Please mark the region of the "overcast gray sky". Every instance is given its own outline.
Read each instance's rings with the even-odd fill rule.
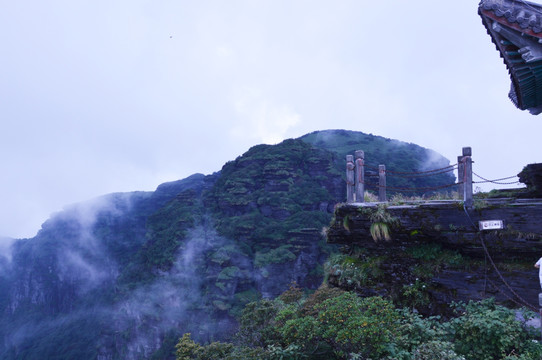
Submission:
[[[511,80],[477,13],[478,1],[358,1],[270,0],[266,1],[94,0],[0,0],[0,117],[1,121],[0,164],[0,234],[15,237],[32,237],[50,214],[70,204],[112,192],[154,190],[159,183],[180,179],[196,172],[210,174],[257,143],[275,143],[313,131],[337,128],[360,131],[413,143],[436,150],[454,163],[463,146],[472,146],[476,172],[491,179],[517,174],[525,164],[542,161],[539,150],[542,119],[516,109],[507,97]]]

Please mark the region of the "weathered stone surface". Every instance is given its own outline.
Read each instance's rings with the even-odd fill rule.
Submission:
[[[474,256],[483,257],[483,253],[479,240],[478,222],[482,220],[504,220],[506,228],[502,231],[494,231],[487,234],[488,246],[495,245],[507,258],[514,257],[520,259],[530,255],[537,259],[537,255],[533,251],[542,254],[542,222],[537,220],[542,216],[542,200],[486,199],[488,200],[477,200],[473,209],[465,209],[460,201],[442,201],[411,203],[402,205],[389,205],[385,210],[399,221],[391,227],[393,238],[391,242],[375,242],[370,235],[371,220],[368,215],[364,215],[364,210],[368,213],[378,205],[374,203],[343,205],[337,208],[335,214],[335,221],[328,231],[328,242],[342,244],[361,244],[368,247],[391,246],[397,242],[406,244],[416,241],[428,241],[441,243],[447,247],[459,250]]]
[[[416,283],[417,276],[414,269],[423,265],[423,259],[414,259],[408,251],[425,244],[437,244],[445,251],[459,253],[465,262],[460,266],[443,264],[423,281],[429,285],[424,291],[432,301],[424,308],[426,313],[442,313],[451,301],[477,300],[491,296],[502,302],[517,306],[522,301],[514,292],[534,307],[538,306],[537,298],[540,291],[538,271],[532,266],[542,254],[542,200],[532,200],[499,199],[495,200],[476,200],[473,209],[466,210],[460,201],[419,202],[385,207],[386,211],[395,221],[390,224],[391,240],[374,241],[370,233],[371,222],[370,215],[378,208],[376,203],[342,205],[336,209],[334,222],[328,231],[328,242],[345,245],[344,251],[353,253],[355,248],[365,249],[365,256],[383,256],[387,260],[379,266],[384,274],[379,284],[368,289],[358,286],[353,288],[363,294],[372,292],[377,294],[401,297],[406,285]],[[479,220],[504,220],[506,229],[480,233],[477,228]],[[333,273],[329,282],[345,287]],[[491,258],[510,288],[504,283],[491,263]],[[482,245],[482,238],[487,248],[487,254]]]
[[[322,236],[319,230],[310,228],[297,231],[293,231],[289,233],[290,238],[289,243],[291,246],[289,250],[295,255],[295,259],[285,262],[267,265],[261,269],[255,268],[253,272],[258,290],[264,298],[273,298],[278,296],[293,283],[305,288],[315,289],[321,284],[321,273],[315,271],[325,260],[327,256],[319,246],[319,241]]]
[[[525,195],[534,198],[542,198],[542,163],[538,163],[536,164],[532,164],[525,166],[523,170],[518,174],[519,181],[523,183],[527,186],[527,191]]]

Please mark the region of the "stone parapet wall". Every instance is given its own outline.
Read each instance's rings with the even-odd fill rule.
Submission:
[[[379,257],[385,259],[378,264],[383,275],[370,286],[351,285],[361,294],[392,295],[400,299],[405,290],[405,285],[416,283],[420,276],[416,272],[428,264],[424,258],[414,256],[415,250],[429,246],[436,246],[442,252],[457,253],[462,260],[461,265],[443,262],[437,266],[428,266],[431,270],[424,279],[420,278],[427,286],[424,290],[430,300],[428,313],[434,313],[436,308],[446,308],[451,301],[477,300],[493,296],[499,301],[515,307],[514,297],[491,264],[488,254],[513,290],[533,305],[537,305],[540,288],[537,269],[532,266],[542,255],[542,200],[532,199],[488,199],[475,201],[472,208],[466,210],[460,201],[447,201],[415,202],[392,205],[382,203],[346,204],[336,207],[334,220],[327,232],[328,242],[342,245],[342,251],[350,256],[364,255],[359,259]],[[379,217],[374,215],[379,209],[381,219],[387,217],[390,239],[374,240],[371,234],[371,227]],[[505,229],[480,232],[477,227],[480,220],[503,220]],[[338,275],[331,271],[329,278],[330,283],[345,288]],[[486,254],[481,241],[482,237],[487,248]]]

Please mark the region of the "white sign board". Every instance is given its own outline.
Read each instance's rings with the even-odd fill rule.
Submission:
[[[504,229],[504,224],[502,220],[487,220],[485,221],[479,221],[479,229],[480,231],[487,230],[493,230]]]

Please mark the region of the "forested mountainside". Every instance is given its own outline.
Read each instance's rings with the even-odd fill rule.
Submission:
[[[0,257],[0,357],[4,359],[117,359],[168,358],[180,335],[188,331],[199,341],[226,339],[233,334],[244,305],[256,299],[277,297],[294,282],[303,288],[316,289],[321,283],[323,275],[322,265],[332,250],[320,231],[329,224],[335,204],[345,200],[344,171],[344,155],[358,149],[364,150],[368,164],[385,164],[400,171],[420,171],[429,166],[447,166],[450,162],[432,151],[414,145],[356,132],[331,130],[313,133],[275,145],[257,145],[212,175],[195,174],[185,179],[159,185],[156,191],[111,194],[86,202],[67,207],[47,220],[34,238],[16,240],[9,252]],[[453,175],[442,175],[427,179],[423,185],[437,186],[454,182]]]
[[[449,160],[432,150],[424,148],[414,144],[377,136],[342,130],[332,130],[330,131],[318,131],[304,135],[300,139],[313,145],[333,152],[339,155],[340,160],[338,170],[344,171],[344,160],[347,155],[354,155],[355,150],[363,150],[365,154],[365,169],[367,189],[378,192],[378,179],[371,175],[377,175],[379,165],[385,165],[390,175],[418,171],[425,171],[445,168],[450,165]],[[422,176],[414,177],[387,176],[388,194],[394,194],[393,188],[413,189],[406,195],[423,195],[424,191],[415,191],[414,189],[421,189],[452,184],[454,183],[453,175],[449,172],[440,173],[436,172],[430,178]],[[448,191],[454,190],[447,187]]]

